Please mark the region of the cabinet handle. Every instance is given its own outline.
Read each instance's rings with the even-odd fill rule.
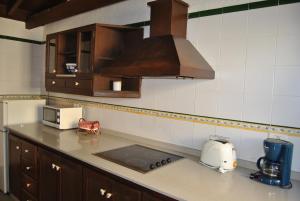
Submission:
[[[79,86],[79,82],[75,82],[75,86]]]
[[[106,192],[106,190],[101,188],[100,191],[101,195],[104,196]]]
[[[56,171],[60,171],[61,167],[60,167],[56,165]]]
[[[26,186],[28,188],[32,185],[29,183],[27,183]]]
[[[106,196],[107,199],[110,199],[112,197],[112,193],[107,193]]]
[[[52,163],[52,169],[55,169],[56,167],[56,165]]]
[[[32,168],[28,166],[24,169],[26,169],[28,171]]]
[[[24,152],[27,153],[30,151],[26,149],[25,148]]]
[[[19,150],[21,148],[18,146],[16,146],[16,150]]]
[[[30,200],[25,200],[28,201],[32,201]]]
[[[52,81],[52,85],[55,85],[57,83],[54,81]]]

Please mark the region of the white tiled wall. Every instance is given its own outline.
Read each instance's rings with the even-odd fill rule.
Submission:
[[[44,85],[44,70],[45,52],[44,45],[33,44],[25,42],[14,41],[12,40],[0,39],[0,94],[40,94],[42,86]],[[0,18],[0,35],[4,35],[28,39],[33,40],[42,41],[43,37],[43,28],[38,28],[30,31],[25,29],[25,24],[21,22],[16,21],[2,18]]]
[[[300,28],[299,22],[300,16],[300,3],[285,5],[193,19],[188,21],[188,38],[197,48],[214,68],[216,72],[216,80],[177,80],[149,79],[143,80],[142,93],[142,99],[122,99],[90,98],[58,94],[53,94],[68,97],[79,98],[109,103],[208,116],[296,127],[300,127],[300,84],[298,79],[300,72],[300,42],[299,38]],[[88,109],[86,113],[87,118],[99,119],[104,127],[113,129],[163,141],[200,149],[204,141],[212,134],[217,134],[230,137],[233,141],[238,151],[238,157],[247,160],[254,161],[263,154],[262,141],[269,135],[261,133],[176,121],[106,110]],[[146,6],[147,1],[131,0],[50,24],[45,27],[45,34],[96,22],[123,24],[133,23],[149,19],[149,10]],[[189,11],[196,11],[250,2],[248,0],[228,0],[222,1],[200,0],[186,0],[191,6]],[[294,158],[300,158],[299,152],[300,142],[299,138],[285,137],[295,144]],[[300,164],[298,159],[293,161],[293,170],[300,171]],[[149,27],[145,27],[145,36],[149,35]]]
[[[19,21],[3,18],[0,17],[0,35],[14,36],[15,37],[24,38],[33,40],[42,41],[43,40],[44,28],[45,27],[40,27],[30,30],[25,29],[25,23]]]

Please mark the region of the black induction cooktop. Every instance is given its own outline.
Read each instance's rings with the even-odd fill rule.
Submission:
[[[120,148],[93,154],[110,161],[137,171],[142,173],[146,173],[150,171],[158,168],[183,158],[183,157],[165,152],[146,147],[139,145],[133,145]]]

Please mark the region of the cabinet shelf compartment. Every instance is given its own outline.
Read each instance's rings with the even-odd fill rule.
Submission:
[[[118,78],[112,77],[96,76],[94,80],[94,96],[102,96],[114,98],[120,97],[127,98],[140,98],[141,80],[140,78]],[[122,83],[122,90],[120,91],[113,91],[113,82],[116,81],[121,81]]]

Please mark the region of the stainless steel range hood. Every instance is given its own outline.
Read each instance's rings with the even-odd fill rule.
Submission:
[[[105,75],[136,77],[183,77],[209,79],[214,79],[215,73],[213,69],[197,50],[186,38],[188,8],[188,4],[180,0],[156,0],[158,1],[149,2],[148,4],[151,8],[150,37],[137,44],[127,47],[122,55],[112,62],[111,66],[102,69],[101,73]]]

